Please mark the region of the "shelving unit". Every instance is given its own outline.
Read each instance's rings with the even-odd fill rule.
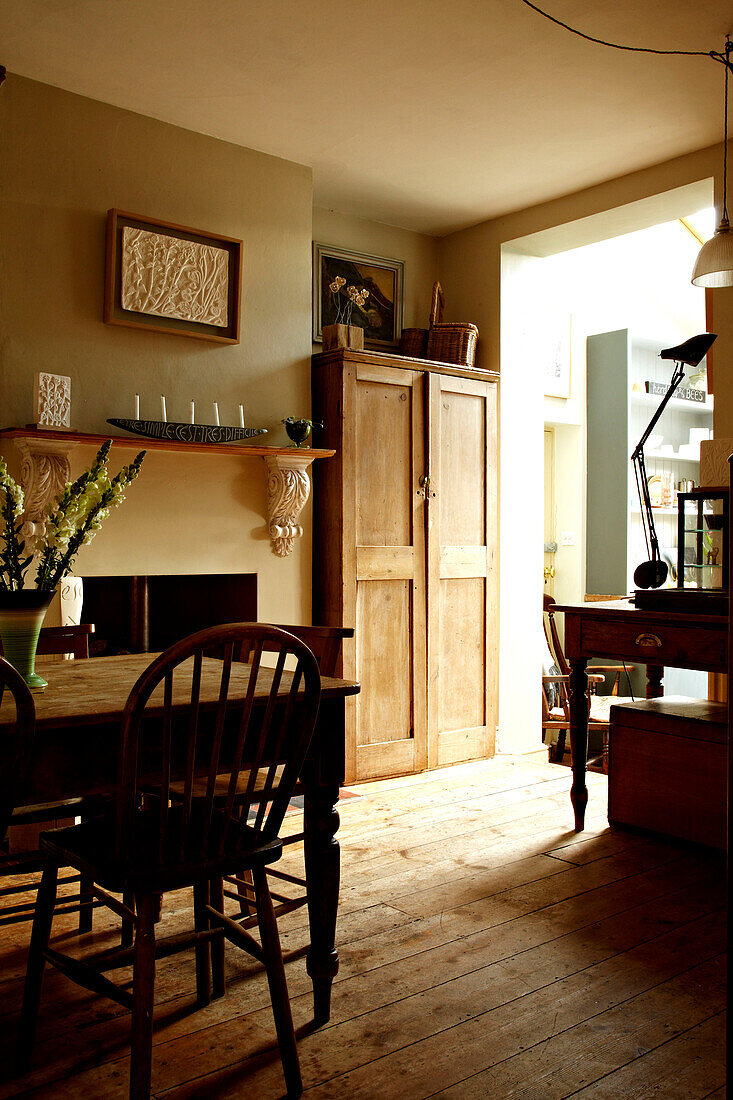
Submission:
[[[646,381],[668,383],[671,376],[671,364],[659,358],[660,344],[635,337],[625,329],[589,336],[587,346],[588,381],[587,392],[588,469],[587,496],[586,589],[589,594],[622,594],[632,591],[635,566],[648,557],[630,456],[662,398],[639,389]],[[663,445],[672,446],[672,453],[661,452],[660,447],[644,449],[648,477],[659,476],[674,488],[681,479],[697,482],[699,475],[699,446],[695,455],[679,454],[680,447],[690,446],[690,428],[711,429],[714,400],[706,395],[704,403],[672,398],[654,432],[664,436]],[[677,509],[673,491],[670,502],[653,507],[661,551],[677,569]]]
[[[587,343],[587,495],[586,592],[590,594],[621,595],[634,591],[633,573],[637,565],[648,558],[641,512],[630,456],[663,398],[643,391],[646,381],[669,383],[673,364],[658,358],[662,344],[637,337],[625,329],[589,336]],[[653,433],[664,436],[662,444],[644,451],[648,477],[661,477],[672,490],[670,500],[653,508],[660,549],[670,567],[668,585],[676,585],[677,549],[677,509],[674,489],[681,480],[699,481],[699,447],[695,456],[679,455],[680,446],[690,446],[690,428],[712,429],[713,399],[707,395],[704,403],[672,398]],[[702,674],[669,669],[666,678],[667,690],[689,695],[706,695]],[[663,453],[660,446],[672,446],[672,453]],[[686,376],[682,386],[690,385]],[[694,686],[696,676],[701,682]]]

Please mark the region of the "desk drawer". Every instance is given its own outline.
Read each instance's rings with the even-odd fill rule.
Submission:
[[[588,617],[580,622],[580,655],[632,660],[653,665],[689,667],[705,671],[724,671],[727,665],[726,634],[714,627],[694,626],[684,627],[677,625],[639,620],[632,623],[610,620],[598,621]]]

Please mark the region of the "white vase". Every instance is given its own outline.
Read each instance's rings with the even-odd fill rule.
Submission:
[[[83,578],[67,575],[59,584],[61,626],[80,625],[83,603]]]

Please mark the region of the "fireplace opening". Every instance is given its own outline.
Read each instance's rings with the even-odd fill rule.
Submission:
[[[257,620],[257,574],[210,574],[83,577],[83,593],[82,622],[95,624],[95,633],[90,640],[90,651],[93,656],[111,655],[128,652],[157,652],[199,629],[225,623]]]

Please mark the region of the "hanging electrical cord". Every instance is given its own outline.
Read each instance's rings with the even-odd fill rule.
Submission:
[[[712,50],[708,51],[675,50],[631,45],[612,42],[588,34],[573,27],[544,10],[530,0],[521,0],[525,5],[554,24],[587,41],[617,50],[663,56],[707,57],[725,66],[725,97],[723,147],[723,192],[722,215],[714,236],[703,244],[694,265],[691,280],[693,285],[708,288],[733,286],[733,236],[728,218],[727,201],[728,102],[728,73],[733,70],[732,59],[733,43],[728,35],[722,52]]]
[[[722,53],[715,51],[704,51],[672,50],[628,45],[611,42],[587,34],[573,27],[545,11],[529,0],[521,0],[525,5],[555,24],[588,41],[618,50],[673,56],[708,57],[726,65],[726,69],[731,67],[728,53]]]
[[[725,137],[724,144],[723,181],[723,200],[722,219],[728,224],[727,194],[727,146],[728,124],[728,81],[730,65],[730,55],[733,48],[733,43],[727,37],[725,51],[726,62],[725,75],[724,112],[724,132]]]

